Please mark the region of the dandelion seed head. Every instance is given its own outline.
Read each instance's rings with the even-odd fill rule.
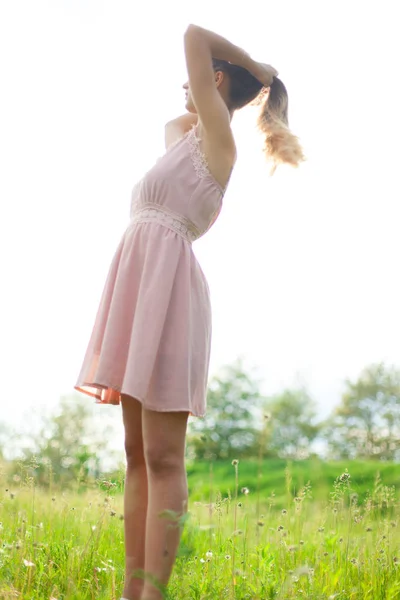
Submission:
[[[27,567],[33,567],[36,565],[32,562],[27,560],[28,559],[23,559],[23,564]]]

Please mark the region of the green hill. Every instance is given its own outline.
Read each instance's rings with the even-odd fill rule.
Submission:
[[[400,464],[371,461],[349,461],[327,462],[317,459],[290,462],[276,459],[267,459],[263,461],[259,485],[261,498],[266,501],[273,492],[277,506],[284,505],[287,501],[287,484],[285,471],[288,466],[291,480],[288,485],[291,496],[295,497],[307,482],[311,483],[313,499],[324,501],[328,499],[335,479],[347,469],[350,474],[352,490],[362,499],[366,498],[367,491],[372,491],[378,472],[382,483],[386,486],[394,486],[397,492],[400,488]],[[235,468],[230,461],[189,461],[187,465],[189,492],[191,499],[195,501],[209,501],[211,488],[213,501],[217,490],[224,496],[235,494]],[[259,469],[257,460],[243,460],[238,463],[238,495],[242,496],[240,489],[246,486],[249,490],[248,499],[255,498],[257,491],[258,473]]]

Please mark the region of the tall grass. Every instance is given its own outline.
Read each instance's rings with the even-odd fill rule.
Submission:
[[[178,555],[167,593],[168,599],[236,599],[247,600],[285,599],[388,600],[400,599],[400,546],[398,498],[394,487],[387,485],[377,475],[369,491],[361,497],[354,490],[351,468],[338,473],[325,500],[315,498],[314,489],[319,482],[306,482],[297,489],[293,484],[293,469],[289,466],[280,474],[286,488],[278,503],[273,492],[263,494],[262,486],[250,488],[242,484],[246,477],[246,464],[235,459],[230,466],[232,493],[222,494],[215,479],[215,465],[209,464],[207,497],[190,501]],[[35,484],[34,476],[21,473],[8,484],[4,476],[0,483],[0,599],[21,598],[25,600],[120,599],[123,575],[123,522],[121,489],[112,482],[98,482],[97,488],[84,491],[41,490]],[[259,478],[268,478],[267,466],[259,458]]]

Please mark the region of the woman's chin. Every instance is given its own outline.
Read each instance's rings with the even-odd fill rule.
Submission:
[[[185,104],[185,108],[188,112],[193,114],[197,114],[195,108],[190,100],[187,100]]]

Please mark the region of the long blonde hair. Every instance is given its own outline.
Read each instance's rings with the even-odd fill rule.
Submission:
[[[278,77],[274,77],[270,87],[265,87],[246,69],[222,60],[213,59],[213,67],[215,71],[221,70],[229,75],[230,81],[230,108],[235,111],[249,104],[262,105],[257,121],[258,128],[264,136],[264,152],[268,161],[272,162],[271,175],[275,172],[278,164],[289,164],[296,168],[305,158],[302,148],[298,139],[290,130],[288,120],[288,95],[285,85]]]
[[[257,121],[258,128],[264,136],[264,152],[267,159],[273,163],[271,174],[273,174],[279,164],[289,164],[294,167],[298,167],[300,163],[305,160],[304,153],[297,136],[292,133],[289,127],[288,118],[288,96],[286,88],[280,78],[274,77],[273,82],[269,88],[263,88],[253,102],[262,106]]]

